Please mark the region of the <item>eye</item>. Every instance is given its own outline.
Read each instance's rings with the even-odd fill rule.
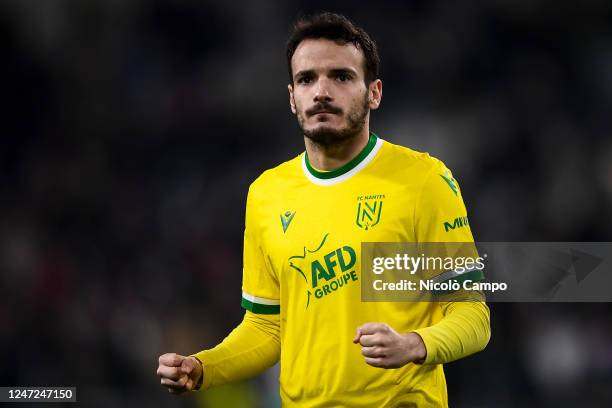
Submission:
[[[351,78],[350,75],[341,73],[336,76],[336,79],[341,82],[345,82],[350,81]]]
[[[312,78],[308,76],[302,76],[297,79],[297,83],[300,84],[308,84],[312,82]]]

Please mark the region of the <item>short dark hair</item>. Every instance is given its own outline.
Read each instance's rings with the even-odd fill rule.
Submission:
[[[297,20],[294,26],[293,31],[287,43],[286,53],[289,72],[289,78],[291,83],[293,83],[293,74],[291,65],[291,61],[295,51],[298,46],[303,40],[310,39],[328,39],[343,44],[351,43],[363,53],[365,62],[364,71],[366,85],[378,78],[379,73],[380,59],[376,44],[362,28],[357,26],[346,17],[342,15],[328,12],[323,12],[318,14],[303,17]]]

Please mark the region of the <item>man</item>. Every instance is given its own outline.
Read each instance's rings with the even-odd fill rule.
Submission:
[[[249,188],[246,210],[242,305],[246,310],[243,322],[216,347],[187,357],[171,353],[160,356],[158,373],[162,384],[172,393],[201,389],[253,376],[281,360],[280,390],[283,407],[343,407],[448,406],[442,364],[484,349],[490,336],[488,308],[483,301],[461,302],[361,302],[360,250],[362,242],[473,242],[468,224],[446,231],[443,222],[467,215],[459,190],[447,168],[438,159],[384,141],[369,130],[369,113],[380,106],[383,85],[378,76],[379,59],[376,45],[363,30],[338,14],[324,13],[298,21],[286,48],[290,74],[289,101],[304,136],[306,152],[262,174]]]

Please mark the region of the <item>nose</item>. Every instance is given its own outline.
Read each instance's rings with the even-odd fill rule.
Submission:
[[[332,97],[329,90],[329,85],[327,82],[327,80],[322,78],[317,81],[317,83],[314,98],[314,102],[331,102],[333,98]]]

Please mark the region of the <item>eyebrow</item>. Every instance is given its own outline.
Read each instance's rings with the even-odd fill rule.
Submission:
[[[333,75],[344,74],[350,74],[356,76],[357,76],[357,72],[353,69],[349,68],[333,68],[328,71]],[[295,74],[295,78],[297,78],[307,76],[312,76],[315,74],[315,70],[311,69],[307,69],[309,70],[304,70],[300,71]]]
[[[357,76],[357,72],[354,70],[350,68],[335,68],[330,70],[332,74],[336,75],[341,74],[350,74],[354,76]]]
[[[309,70],[303,70],[298,72],[293,76],[296,78],[302,77],[305,76],[310,76],[314,75],[315,71],[311,69]]]

